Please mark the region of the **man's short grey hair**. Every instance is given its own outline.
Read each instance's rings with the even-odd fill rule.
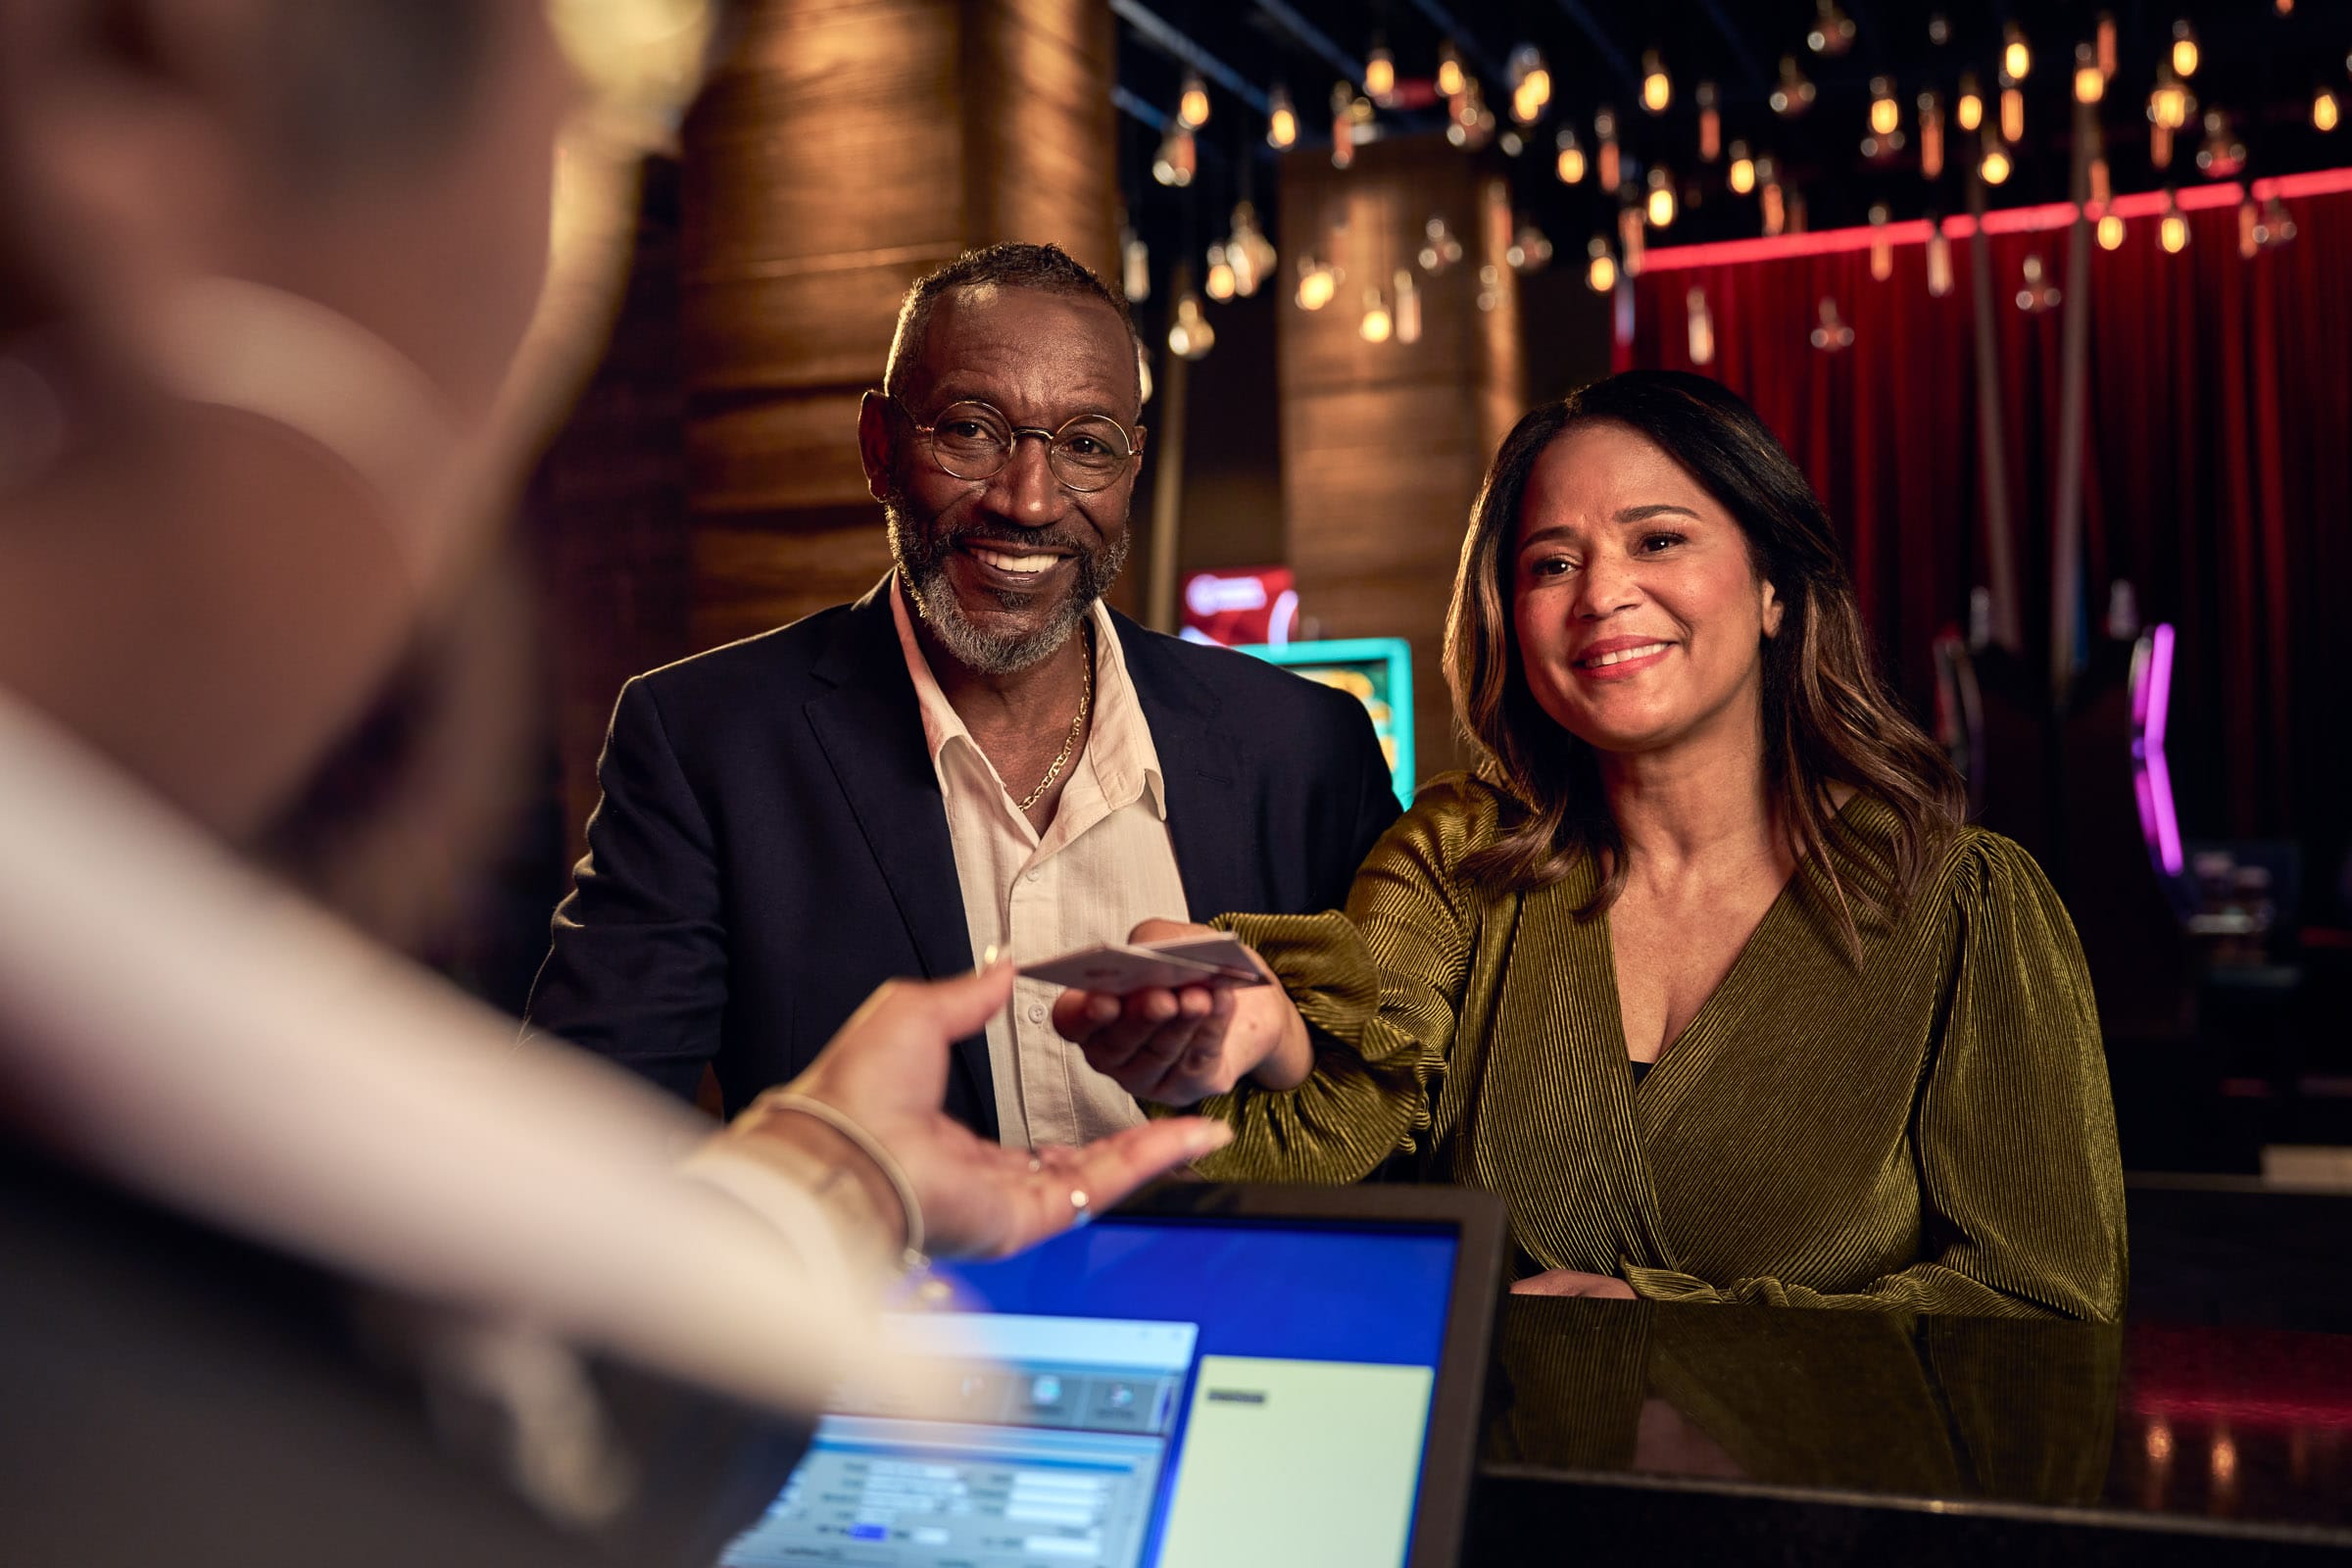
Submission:
[[[1054,244],[1004,242],[967,251],[912,283],[904,297],[886,368],[883,389],[894,397],[902,392],[908,368],[920,357],[931,315],[940,299],[956,288],[979,286],[1028,289],[1058,295],[1099,300],[1113,311],[1125,328],[1136,355],[1139,407],[1142,395],[1142,341],[1124,296]]]

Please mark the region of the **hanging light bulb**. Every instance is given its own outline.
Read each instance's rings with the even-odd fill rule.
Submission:
[[[2013,85],[2003,89],[2000,98],[2001,130],[2004,139],[2015,145],[2023,141],[2025,132],[2025,104],[2022,88]]]
[[[1462,93],[1467,82],[1455,44],[1448,38],[1441,43],[1436,77],[1436,86],[1441,95],[1451,98]]]
[[[1334,299],[1344,274],[1338,267],[1317,260],[1309,256],[1301,261],[1295,301],[1301,309],[1312,312],[1321,310]]]
[[[2156,87],[2151,95],[2148,117],[2152,122],[2176,130],[2184,127],[2195,101],[2169,63],[2160,68]]]
[[[1422,334],[1421,299],[1411,270],[1399,268],[1394,272],[1393,282],[1395,301],[1395,339],[1403,345],[1418,342]]]
[[[2250,193],[2241,199],[2237,209],[2238,249],[2242,260],[2252,261],[2262,247],[2260,210]]]
[[[2002,71],[2004,81],[2011,84],[2022,82],[2030,74],[2032,62],[2031,53],[2022,30],[2016,23],[2010,23],[2004,26],[2004,45],[2002,57]]]
[[[1189,361],[1199,361],[1214,347],[1215,333],[1205,315],[1200,299],[1187,287],[1177,298],[1174,318],[1167,333],[1167,345],[1171,352]]]
[[[1643,52],[1642,63],[1642,102],[1645,110],[1654,116],[1662,114],[1670,107],[1672,96],[1672,85],[1658,50],[1652,49]]]
[[[1549,103],[1552,93],[1551,75],[1540,51],[1533,44],[1523,44],[1514,50],[1506,65],[1515,94],[1525,94],[1538,113]]]
[[[1366,290],[1364,312],[1359,324],[1359,336],[1368,343],[1382,343],[1389,340],[1394,330],[1393,318],[1378,288]]]
[[[1925,247],[1928,287],[1932,297],[1942,298],[1950,294],[1954,286],[1950,241],[1939,220],[1932,220],[1930,233]]]
[[[1855,24],[1834,0],[1817,0],[1815,21],[1806,37],[1807,46],[1814,53],[1834,58],[1843,56],[1851,46],[1857,33]]]
[[[1767,236],[1779,236],[1787,230],[1787,203],[1784,189],[1776,179],[1766,179],[1761,183],[1760,210],[1762,233]]]
[[[1735,140],[1730,147],[1731,157],[1727,173],[1729,188],[1736,194],[1744,196],[1752,192],[1756,184],[1756,167],[1744,141]]]
[[[2000,139],[1987,129],[1984,138],[1984,148],[1980,164],[1980,174],[1987,185],[1998,186],[2006,181],[2012,171],[2012,162],[2009,152]]]
[[[1941,177],[1944,165],[1944,129],[1942,106],[1939,94],[1932,90],[1921,93],[1917,101],[1919,124],[1921,167],[1923,175],[1931,179]]]
[[[1624,278],[1639,276],[1644,264],[1646,249],[1643,213],[1638,205],[1629,204],[1619,210],[1619,272]]]
[[[1669,172],[1662,167],[1652,166],[1647,174],[1648,193],[1646,199],[1646,215],[1651,225],[1661,229],[1671,226],[1677,215],[1676,193]]]
[[[2111,169],[2102,152],[2091,157],[2088,166],[2088,201],[2086,205],[2086,215],[2095,218],[2112,203]]]
[[[2174,190],[2168,185],[2165,195],[2165,205],[2159,227],[2160,243],[2165,251],[2172,254],[2180,254],[2189,243],[2188,225],[2179,208]]]
[[[1582,183],[1587,172],[1587,158],[1572,126],[1563,125],[1556,136],[1557,153],[1555,171],[1560,181],[1567,184]]]
[[[1701,287],[1693,286],[1687,293],[1688,341],[1690,361],[1694,366],[1705,367],[1712,363],[1715,351],[1713,323],[1704,291]]]
[[[1693,99],[1699,110],[1699,155],[1702,162],[1713,164],[1721,155],[1721,121],[1717,88],[1712,81],[1701,81],[1694,90]]]
[[[2228,117],[2218,106],[2206,109],[2203,117],[2204,140],[2196,155],[2196,164],[2201,172],[2215,179],[2231,177],[2243,169],[2247,154],[2245,144],[2233,133]]]
[[[1833,353],[1841,351],[1851,346],[1854,340],[1854,331],[1843,322],[1835,297],[1824,296],[1819,302],[1818,313],[1819,323],[1809,334],[1810,343],[1818,350]]]
[[[2175,22],[2172,31],[2173,39],[2170,56],[2170,63],[2175,74],[2184,79],[2194,76],[2200,62],[2199,47],[2189,24],[2184,18]]]
[[[2315,92],[2312,105],[2311,122],[2315,130],[2331,133],[2340,123],[2340,106],[2334,93],[2327,87],[2322,87]]]
[[[1463,91],[1449,100],[1449,122],[1446,132],[1449,142],[1457,147],[1474,148],[1482,147],[1493,137],[1496,120],[1485,104],[1480,84],[1473,79],[1467,82]]]
[[[1950,30],[1948,20],[1941,10],[1931,12],[1928,21],[1927,32],[1931,42],[1939,48],[1949,44]]]
[[[1505,259],[1513,269],[1524,273],[1541,271],[1552,258],[1553,248],[1547,237],[1531,222],[1523,221],[1505,253]]]
[[[1889,219],[1889,209],[1882,203],[1873,205],[1868,211],[1868,220],[1873,231],[1870,252],[1870,267],[1873,279],[1883,282],[1890,278],[1892,271],[1892,247],[1885,232]]]
[[[1617,279],[1617,267],[1610,253],[1608,242],[1604,237],[1595,236],[1588,246],[1589,262],[1586,278],[1589,287],[1596,293],[1606,294],[1615,287]]]
[[[1419,266],[1434,277],[1461,259],[1464,253],[1460,241],[1450,232],[1442,216],[1433,214],[1425,225],[1425,243],[1418,256]]]
[[[2126,236],[2126,224],[2124,219],[2110,211],[2099,219],[2095,230],[2098,243],[2104,250],[2113,251],[2121,248]]]
[[[1808,211],[1806,199],[1801,190],[1791,187],[1786,193],[1788,231],[1791,234],[1802,234],[1808,230]]]
[[[1781,62],[1780,74],[1768,96],[1768,103],[1774,113],[1785,118],[1792,118],[1805,112],[1816,99],[1816,87],[1800,71],[1794,56],[1784,55]]]
[[[1613,110],[1603,107],[1594,113],[1594,129],[1597,145],[1597,173],[1600,187],[1607,191],[1617,190],[1622,184],[1622,157],[1616,134],[1616,124]]]
[[[1354,158],[1355,126],[1353,110],[1354,92],[1348,82],[1335,83],[1331,98],[1332,122],[1332,144],[1331,161],[1335,169],[1345,170],[1350,167]]]
[[[1973,133],[1982,125],[1984,114],[1984,102],[1976,76],[1972,74],[1964,74],[1961,78],[1955,112],[1955,122],[1961,131]]]
[[[2022,312],[2038,315],[2054,308],[2062,302],[2061,291],[2049,278],[2041,257],[2031,252],[2024,259],[2022,266],[2022,285],[2016,296],[2016,303]]]
[[[2265,199],[2258,238],[2265,247],[2288,244],[2296,237],[2297,229],[2281,198],[2274,191]]]
[[[1287,149],[1298,140],[1298,126],[1297,113],[1286,87],[1278,85],[1269,92],[1267,144],[1277,149]]]
[[[2150,157],[2152,166],[2159,171],[2169,168],[2173,153],[2175,133],[2184,126],[2195,102],[2167,61],[2160,67],[2157,84],[2151,94],[2147,115],[2151,127]]]
[[[2089,42],[2077,45],[2073,84],[2076,101],[2082,104],[2097,104],[2103,96],[2106,74],[2099,66],[2094,48]]]
[[[1197,171],[1197,147],[1192,132],[1179,124],[1172,124],[1166,132],[1155,154],[1152,169],[1154,179],[1165,186],[1180,188],[1190,185]]]
[[[1362,89],[1377,103],[1385,103],[1394,93],[1396,86],[1396,69],[1393,55],[1384,43],[1376,43],[1366,59]]]
[[[1130,228],[1123,226],[1121,232],[1121,275],[1123,296],[1131,303],[1140,303],[1150,297],[1149,253],[1144,241]]]
[[[1228,259],[1227,247],[1222,242],[1209,244],[1206,254],[1207,267],[1202,290],[1210,299],[1222,302],[1230,300],[1236,294],[1236,281],[1235,270]]]
[[[1277,253],[1259,225],[1253,204],[1245,200],[1237,203],[1232,216],[1232,230],[1225,244],[1226,258],[1234,272],[1236,292],[1243,297],[1253,296],[1262,282],[1273,273],[1278,261]]]
[[[1178,119],[1185,127],[1196,129],[1204,124],[1209,118],[1210,104],[1204,81],[1197,72],[1188,72],[1183,81],[1178,108]]]
[[[1894,134],[1899,122],[1899,110],[1890,76],[1879,75],[1872,78],[1870,83],[1871,99],[1869,122],[1872,131],[1881,138]]]
[[[2102,11],[2097,17],[2095,31],[2095,61],[2103,76],[2110,79],[2118,73],[2118,30],[2112,13]]]

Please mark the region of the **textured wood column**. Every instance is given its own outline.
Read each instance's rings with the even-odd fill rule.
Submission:
[[[687,387],[693,640],[702,646],[762,630],[863,592],[889,562],[879,514],[866,493],[855,440],[858,394],[879,382],[901,294],[912,278],[973,245],[1007,239],[1055,242],[1105,276],[1116,276],[1112,19],[1099,0],[754,0],[742,6],[738,42],[686,127],[682,313]]]
[[[1511,220],[1502,186],[1481,161],[1434,139],[1382,141],[1358,150],[1353,169],[1336,172],[1324,153],[1290,154],[1280,170],[1285,289],[1295,288],[1298,261],[1311,249],[1347,273],[1332,304],[1312,314],[1284,301],[1278,326],[1284,496],[1288,546],[1302,608],[1324,637],[1404,636],[1414,654],[1417,757],[1423,777],[1459,763],[1442,667],[1443,622],[1464,524],[1487,462],[1523,408],[1516,275],[1504,262]],[[1414,269],[1425,319],[1418,343],[1370,343],[1359,335],[1368,290],[1377,286],[1394,309],[1393,273],[1413,264],[1430,217],[1441,216],[1465,248],[1462,260],[1435,277]],[[1489,310],[1479,308],[1481,265],[1494,269]]]

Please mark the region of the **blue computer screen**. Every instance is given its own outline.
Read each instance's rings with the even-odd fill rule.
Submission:
[[[906,1314],[913,1354],[937,1323],[985,1345],[989,1364],[959,1365],[958,1408],[920,1419],[848,1409],[822,1422],[809,1454],[762,1522],[729,1547],[728,1568],[777,1568],[792,1563],[1231,1568],[1246,1562],[1394,1564],[1403,1561],[1458,1250],[1451,1228],[1136,1217],[1107,1219],[1004,1261],[940,1265],[926,1314]]]

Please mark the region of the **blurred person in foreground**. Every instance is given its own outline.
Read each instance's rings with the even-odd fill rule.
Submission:
[[[12,1561],[277,1563],[703,1561],[770,1495],[838,1378],[896,1376],[871,1341],[871,1305],[910,1251],[1000,1254],[1038,1240],[1224,1138],[1205,1124],[1141,1128],[1084,1150],[1001,1151],[941,1114],[951,1045],[1004,1005],[1009,970],[883,989],[801,1076],[717,1134],[636,1082],[569,1052],[513,1044],[511,1027],[398,958],[376,939],[417,934],[491,821],[516,732],[518,630],[489,525],[592,352],[629,218],[635,155],[698,74],[710,18],[691,0],[0,0],[0,1257],[1,1509]]]
[[[1128,554],[1130,503],[1143,459],[1141,353],[1123,297],[1054,246],[1007,242],[966,252],[907,289],[879,387],[863,395],[856,437],[895,568],[860,599],[634,678],[621,691],[598,771],[603,793],[527,1009],[531,1026],[602,1054],[691,1099],[708,1063],[730,1110],[799,1070],[878,979],[957,973],[991,946],[1029,961],[1122,938],[1140,920],[1243,907],[1294,911],[1333,906],[1398,807],[1377,736],[1360,703],[1257,660],[1146,630],[1102,603]],[[965,1124],[1011,1147],[1079,1143],[1144,1122],[1142,1110],[1051,1027],[1052,986],[1020,980],[1013,1004],[958,1045],[946,1108]]]
[[[1060,999],[1055,1019],[1096,1064],[1148,1102],[1211,1109],[1239,1136],[1208,1167],[1221,1176],[1349,1181],[1402,1151],[1427,1177],[1486,1187],[1507,1198],[1525,1293],[2117,1320],[2125,1298],[2125,1201],[2091,983],[2068,915],[2038,866],[2009,840],[1964,823],[1958,778],[1885,688],[1825,513],[1796,466],[1743,402],[1702,376],[1634,370],[1524,416],[1493,463],[1464,541],[1448,622],[1448,682],[1482,765],[1428,786],[1358,874],[1346,913],[1221,920],[1257,947],[1283,988]]]

